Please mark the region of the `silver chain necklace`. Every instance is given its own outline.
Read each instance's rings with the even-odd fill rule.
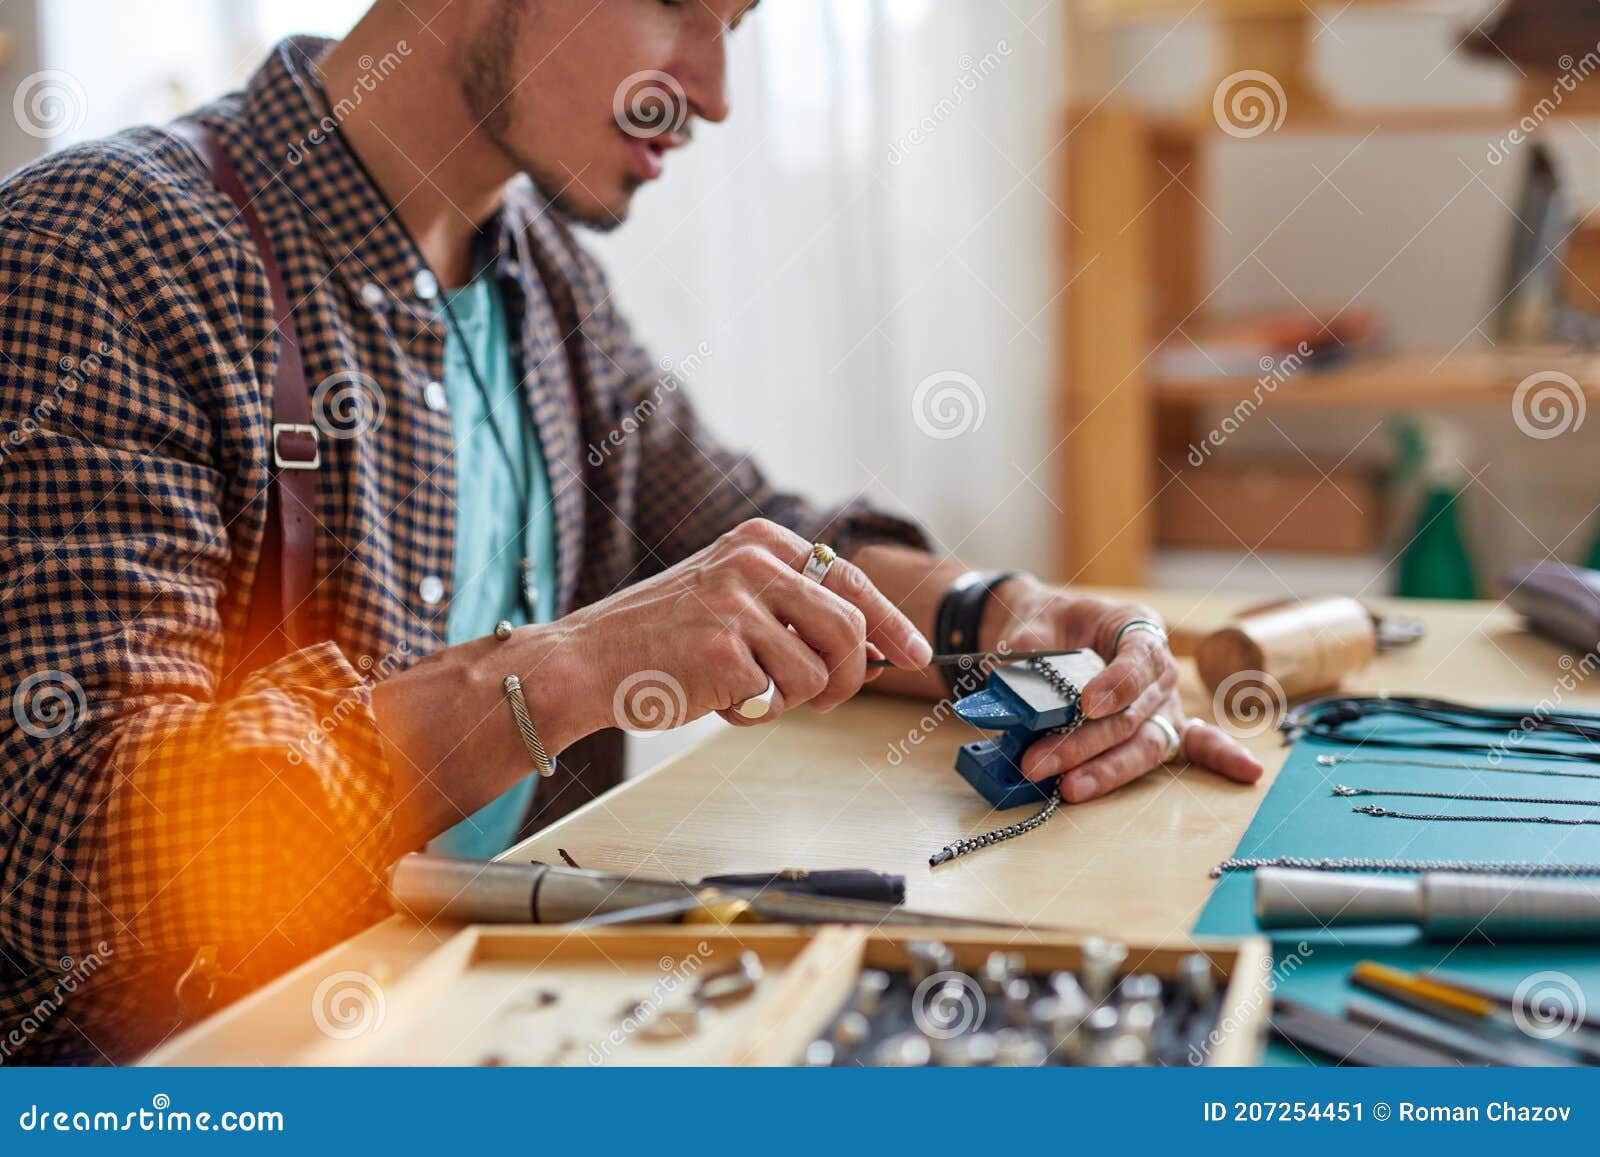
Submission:
[[[1508,767],[1482,762],[1434,760],[1357,755],[1324,755],[1316,756],[1319,766],[1332,767],[1350,763],[1391,766],[1440,768],[1454,770],[1600,780],[1600,772],[1587,772],[1540,768]]]
[[[1435,791],[1361,788],[1338,785],[1331,789],[1331,795],[1342,797],[1392,797],[1425,798],[1480,802],[1600,807],[1600,800],[1572,799],[1441,792]]]
[[[1058,787],[1052,785],[1051,795],[1035,814],[1025,819],[976,837],[962,839],[947,845],[928,859],[930,868],[961,858],[975,851],[1025,835],[1046,823],[1056,814],[1062,803]],[[1043,659],[1028,660],[1029,667],[1046,681],[1063,699],[1066,704],[1076,708],[1080,697],[1080,690]],[[1085,722],[1080,710],[1071,723],[1051,730],[1048,735],[1069,735]]]
[[[1542,824],[1566,826],[1600,826],[1600,819],[1588,818],[1566,818],[1550,816],[1517,816],[1417,813],[1397,811],[1374,805],[1352,807],[1353,812],[1375,817],[1437,822],[1507,823],[1522,824]]]
[[[1544,863],[1529,861],[1460,861],[1423,859],[1415,860],[1372,858],[1318,858],[1287,856],[1270,857],[1232,857],[1215,866],[1210,872],[1211,878],[1219,878],[1225,874],[1267,868],[1282,868],[1329,872],[1440,872],[1518,876],[1600,876],[1600,864]]]

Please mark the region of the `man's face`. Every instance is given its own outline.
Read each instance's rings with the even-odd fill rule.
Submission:
[[[498,147],[560,208],[577,221],[604,229],[614,228],[626,217],[635,191],[663,174],[669,152],[689,143],[695,118],[720,123],[729,113],[725,88],[725,39],[757,0],[480,0],[471,16],[458,61],[462,88],[471,112]]]

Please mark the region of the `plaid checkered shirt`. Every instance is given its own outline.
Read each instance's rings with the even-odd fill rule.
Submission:
[[[0,185],[0,641],[0,683],[11,699],[0,725],[0,1061],[125,1060],[177,1025],[172,981],[208,945],[227,969],[255,984],[383,917],[393,794],[370,706],[371,685],[441,648],[450,599],[455,484],[450,417],[425,403],[428,384],[442,378],[446,333],[418,250],[338,133],[315,76],[324,41],[283,42],[244,89],[195,113],[223,142],[263,220],[295,309],[308,383],[373,383],[360,436],[323,436],[317,500],[316,584],[309,613],[321,642],[252,671],[241,664],[243,634],[266,526],[269,417],[278,350],[268,282],[243,221],[186,144],[154,127],[51,154]],[[631,338],[596,265],[525,179],[516,180],[490,230],[526,397],[551,474],[562,615],[676,563],[744,520],[764,516],[847,552],[872,539],[923,543],[915,527],[857,506],[822,512],[769,486],[753,463],[712,440],[681,390]]]

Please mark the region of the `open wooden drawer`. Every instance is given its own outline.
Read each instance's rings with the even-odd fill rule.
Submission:
[[[970,997],[981,1007],[985,998],[976,978],[993,952],[1020,954],[1030,975],[1077,971],[1084,960],[1080,937],[1024,931],[781,927],[704,925],[653,930],[486,926],[466,928],[392,987],[365,992],[367,1016],[358,1034],[330,1003],[322,1040],[296,1058],[306,1065],[783,1065],[804,1063],[809,1044],[836,1031],[840,1014],[851,1007],[863,969],[906,973],[909,943],[935,941],[947,948],[954,973],[971,974]],[[1268,1018],[1270,957],[1266,940],[1253,938],[1176,948],[1128,947],[1125,971],[1175,982],[1183,958],[1200,952],[1210,961],[1216,1002],[1185,1061],[1165,1063],[1248,1065],[1257,1059]],[[736,969],[747,951],[759,958],[761,977],[747,992],[703,1005],[693,999],[698,984]],[[897,980],[909,1008],[910,981]]]

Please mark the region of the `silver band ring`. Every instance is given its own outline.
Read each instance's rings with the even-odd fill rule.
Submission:
[[[766,689],[758,695],[734,704],[733,711],[742,718],[749,720],[758,720],[763,718],[770,712],[776,692],[775,682],[769,676]]]
[[[1183,748],[1183,739],[1175,725],[1164,716],[1158,714],[1150,717],[1147,721],[1155,725],[1162,732],[1166,742],[1165,750],[1158,761],[1162,764],[1170,763],[1179,756]]]
[[[1165,647],[1169,642],[1167,633],[1161,625],[1151,620],[1145,619],[1134,619],[1124,624],[1117,633],[1113,641],[1112,654],[1114,658],[1118,651],[1125,635],[1134,631],[1144,631],[1155,635]]]
[[[815,543],[812,548],[803,568],[803,576],[823,585],[828,572],[839,557],[832,548],[822,543]]]

